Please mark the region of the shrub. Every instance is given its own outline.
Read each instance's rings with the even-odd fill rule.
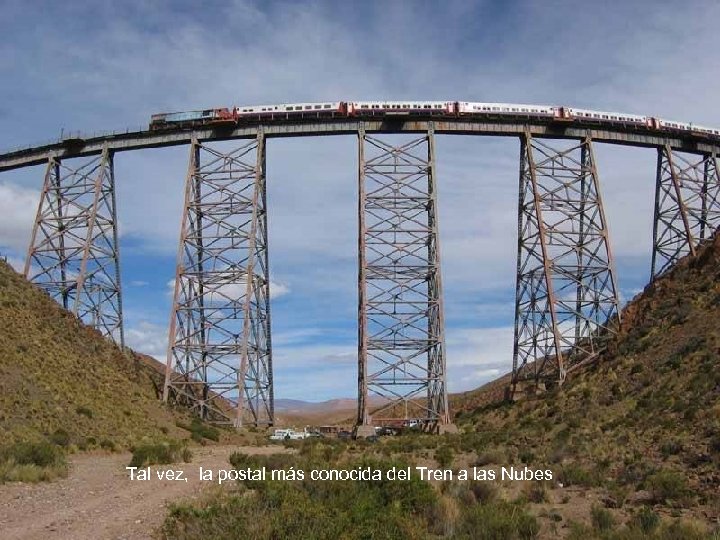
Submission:
[[[533,451],[527,448],[524,448],[519,451],[518,458],[520,463],[527,464],[532,464],[535,459],[535,455]]]
[[[547,491],[545,485],[541,482],[533,482],[526,488],[525,493],[527,497],[528,501],[532,502],[537,504],[547,502],[548,498]]]
[[[190,432],[192,441],[193,440],[200,443],[205,439],[206,439],[218,442],[220,438],[220,431],[214,427],[206,424],[198,418],[194,417],[189,424],[179,421],[175,422],[177,426]],[[167,434],[167,428],[162,432]]]
[[[588,470],[577,464],[569,464],[562,467],[558,476],[558,480],[566,486],[576,485],[580,486],[593,487],[601,484],[601,480],[596,472]]]
[[[450,446],[445,445],[438,448],[435,452],[435,459],[441,467],[446,468],[451,466],[453,462],[454,456],[454,452]]]
[[[644,533],[648,534],[653,532],[660,524],[660,516],[650,508],[645,506],[640,509],[637,514],[635,514],[630,522],[630,527],[638,529]]]
[[[88,418],[92,418],[93,414],[92,410],[88,408],[83,406],[80,406],[75,409],[76,414],[80,415],[85,416]]]
[[[207,439],[218,442],[220,438],[220,433],[217,428],[204,424],[199,418],[193,418],[190,428],[191,434],[191,438],[194,440],[199,441],[203,439]]]
[[[498,496],[498,492],[497,488],[493,483],[480,481],[473,481],[470,485],[470,489],[474,495],[476,500],[481,503],[488,503],[496,500]]]
[[[129,466],[134,467],[140,467],[148,465],[177,463],[178,461],[190,462],[192,458],[192,453],[183,442],[174,440],[157,442],[144,442],[136,446],[132,450],[133,454]]]
[[[597,506],[593,506],[591,510],[591,521],[594,529],[603,532],[610,531],[614,529],[616,525],[616,522],[611,512],[603,507]]]
[[[683,448],[682,443],[676,440],[665,441],[661,446],[660,449],[662,456],[666,458],[672,455],[676,455],[682,452]]]
[[[27,442],[20,442],[0,449],[0,483],[11,481],[33,482],[46,481],[59,477],[67,475],[67,464],[64,451],[59,447],[48,442],[31,443]]]
[[[677,472],[667,470],[663,470],[651,475],[647,480],[647,484],[656,502],[675,501],[680,501],[686,498],[689,494],[689,490],[685,476]]]
[[[525,539],[535,538],[539,531],[539,525],[535,517],[531,515],[518,506],[504,501],[494,503],[474,506],[464,511],[458,530],[457,538],[464,538],[478,540],[489,540],[518,538]]]
[[[256,482],[251,491],[240,487],[238,493],[219,493],[208,497],[197,506],[173,506],[162,531],[166,538],[310,538],[314,539],[359,538],[390,539],[427,537],[432,526],[449,527],[456,512],[452,504],[440,508],[438,495],[431,485],[416,477],[406,482],[380,481],[310,481],[307,476],[304,481],[290,482],[266,480]],[[362,459],[341,463],[343,469],[369,466],[373,469],[387,470],[391,467],[408,467],[405,463],[397,461]],[[314,457],[283,455],[284,467],[308,471],[316,467],[326,467],[336,464],[313,462]],[[246,456],[235,452],[231,458],[232,466],[264,466],[272,456]],[[432,519],[442,516],[446,523],[431,523]]]
[[[54,444],[58,446],[64,447],[68,447],[70,443],[70,436],[68,432],[61,428],[57,428],[50,436],[50,441]]]
[[[116,446],[115,442],[109,439],[104,439],[100,441],[100,447],[105,450],[112,452],[116,452]]]
[[[493,449],[479,454],[475,462],[475,467],[481,467],[492,464],[496,465],[500,464],[504,464],[506,461],[506,456],[501,450],[497,449]]]

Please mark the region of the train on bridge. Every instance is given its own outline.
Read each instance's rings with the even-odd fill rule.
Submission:
[[[493,120],[540,120],[556,122],[578,122],[592,124],[614,124],[651,130],[679,132],[712,137],[720,136],[720,130],[691,123],[672,121],[660,118],[623,113],[591,110],[562,106],[450,101],[370,101],[340,102],[296,103],[268,105],[243,106],[192,111],[154,114],[151,118],[150,130],[158,130],[212,126],[235,125],[254,122],[298,120],[341,117],[445,117]]]

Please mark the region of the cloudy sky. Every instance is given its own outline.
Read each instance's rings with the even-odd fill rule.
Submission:
[[[558,104],[650,115],[720,126],[717,98],[720,3],[643,2],[479,1],[410,2],[90,1],[3,0],[0,24],[0,150],[44,142],[70,131],[93,132],[145,127],[152,113],[245,104],[366,99],[431,99]],[[350,137],[316,139],[271,140],[268,144],[268,190],[272,280],[278,285],[272,302],[276,397],[313,400],[356,395],[356,140]],[[443,136],[437,139],[440,220],[446,305],[449,390],[470,389],[511,368],[519,143],[514,139]],[[170,304],[168,284],[174,274],[187,148],[171,148],[116,155],[116,165],[127,342],[133,347],[164,360]],[[627,300],[643,286],[649,275],[655,151],[597,145],[596,153],[622,295]],[[18,266],[26,250],[43,174],[42,166],[0,174],[0,252]]]

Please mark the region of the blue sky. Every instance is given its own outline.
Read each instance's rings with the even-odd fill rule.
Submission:
[[[307,2],[52,2],[4,0],[0,28],[0,149],[43,142],[68,131],[94,132],[145,126],[153,112],[279,102],[398,98],[548,103],[645,114],[720,126],[717,94],[720,4],[696,1],[690,10],[675,2]],[[356,395],[356,153],[354,137],[315,139],[271,140],[268,145],[268,183],[271,280],[276,284],[273,307],[276,397],[315,400]],[[446,306],[449,386],[452,392],[472,388],[511,368],[518,159],[518,140],[442,136],[437,141],[440,219]],[[173,278],[187,153],[186,147],[117,154],[116,163],[127,340],[135,348],[164,359],[170,305],[169,282]],[[642,287],[649,274],[655,158],[654,151],[597,145],[596,152],[622,294],[626,300]],[[18,265],[26,249],[43,174],[41,166],[0,174],[0,251]]]

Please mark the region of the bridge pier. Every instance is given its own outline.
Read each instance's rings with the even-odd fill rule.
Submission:
[[[359,185],[359,311],[358,357],[359,367],[358,414],[356,432],[358,436],[373,434],[372,426],[391,421],[415,420],[427,431],[440,431],[450,424],[446,382],[446,367],[443,305],[440,266],[434,138],[432,127],[420,138],[409,139],[397,146],[374,136],[367,135],[362,124],[358,132]],[[374,405],[370,401],[371,395],[379,400]]]
[[[612,331],[619,316],[616,279],[591,139],[587,137],[565,149],[557,149],[526,134],[521,139],[517,274],[513,366],[513,390],[521,381],[530,381],[537,386],[547,383],[562,385],[568,372],[598,351],[598,340],[604,332]]]
[[[265,167],[265,137],[260,131],[257,137],[228,152],[221,152],[194,139],[191,145],[190,160],[186,181],[182,228],[178,252],[173,304],[170,322],[166,378],[163,399],[182,402],[194,409],[203,419],[240,427],[244,425],[272,425],[274,421],[272,357],[270,330],[270,289],[268,260]]]
[[[124,343],[115,186],[113,159],[113,153],[106,145],[101,154],[88,160],[75,169],[53,156],[49,156],[42,190],[26,260],[24,272],[25,276],[85,323],[95,328],[122,347]]]
[[[658,277],[685,255],[695,254],[697,246],[704,240],[710,237],[720,224],[720,181],[717,155],[713,153],[699,156],[695,154],[684,154],[673,150],[667,145],[658,148],[652,261],[651,266],[651,279]]]

